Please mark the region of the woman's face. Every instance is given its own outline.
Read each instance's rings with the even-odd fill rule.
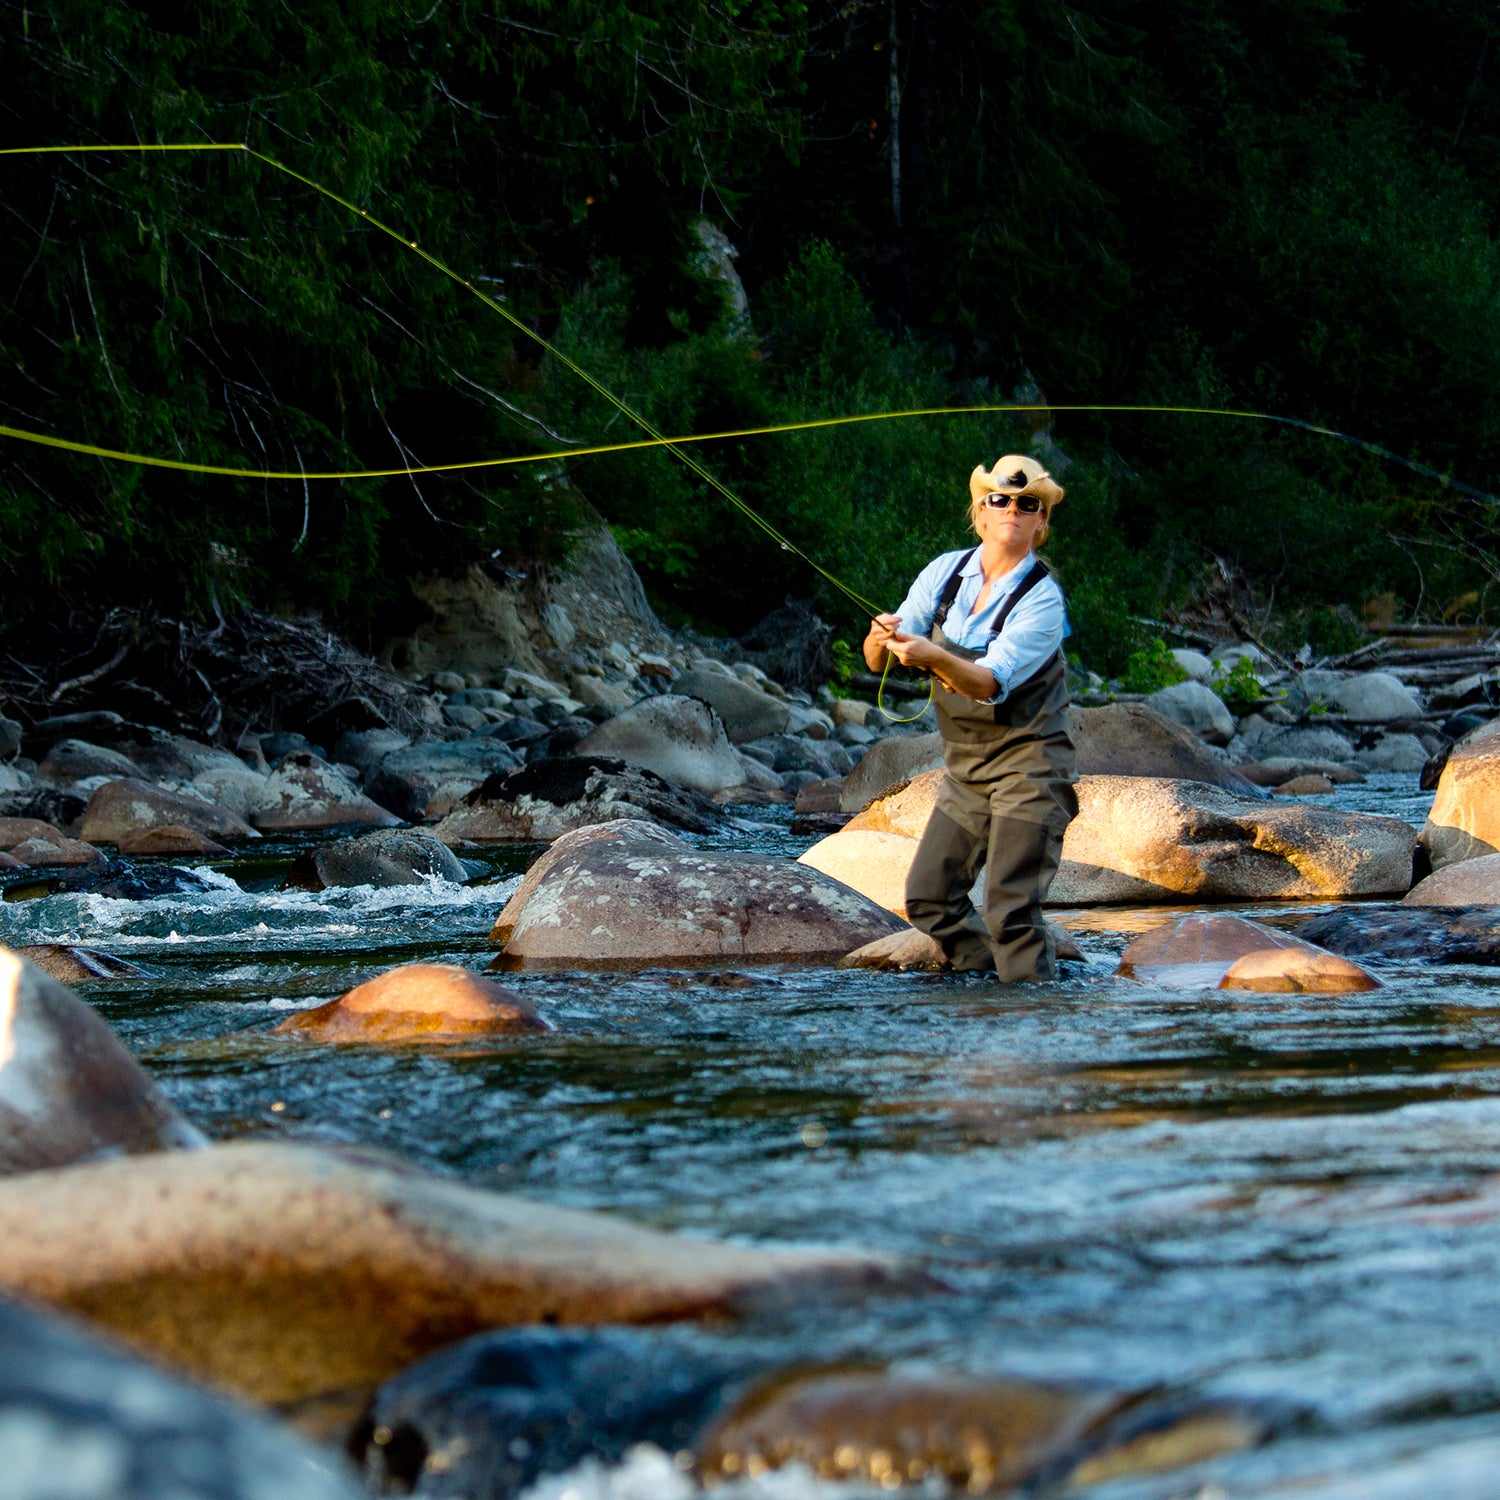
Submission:
[[[986,541],[995,541],[1007,550],[1031,547],[1045,520],[1045,512],[1040,509],[1030,514],[1023,513],[1013,501],[1002,510],[994,508],[987,504],[981,505],[979,515],[981,538]]]

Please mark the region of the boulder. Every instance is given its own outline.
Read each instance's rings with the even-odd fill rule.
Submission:
[[[590,676],[582,675],[575,679],[572,696],[586,708],[593,707],[606,709],[613,715],[630,708],[637,698],[625,685]]]
[[[148,829],[126,832],[120,838],[117,845],[119,853],[126,856],[171,856],[188,855],[209,856],[224,855],[229,852],[226,847],[198,832],[176,824],[168,824]]]
[[[1454,745],[1438,780],[1435,797],[1419,839],[1434,871],[1448,865],[1500,852],[1500,736],[1480,735]]]
[[[283,832],[352,826],[393,827],[400,820],[362,794],[340,771],[307,751],[294,751],[283,758],[266,783],[264,800],[250,818],[258,830]]]
[[[1403,894],[1411,882],[1414,831],[1400,819],[1331,810],[1296,801],[1279,805],[1246,799],[1224,789],[1191,782],[1142,778],[1086,776],[1077,784],[1080,812],[1066,832],[1060,873],[1049,894],[1049,905],[1078,905],[1191,900],[1197,902],[1275,900]]]
[[[542,881],[560,859],[577,848],[596,841],[634,840],[660,844],[676,848],[688,848],[680,838],[654,823],[628,817],[582,827],[563,834],[536,858],[528,868],[520,885],[500,913],[490,933],[490,942],[503,946],[509,939],[518,916]]]
[[[1347,957],[1367,956],[1391,960],[1411,959],[1442,964],[1500,965],[1500,913],[1488,906],[1459,909],[1436,907],[1410,907],[1400,906],[1375,909],[1350,907],[1313,918],[1298,930],[1307,940]]]
[[[1366,991],[1382,987],[1377,979],[1348,959],[1323,951],[1309,952],[1277,948],[1249,953],[1235,960],[1218,985],[1221,990],[1241,990],[1265,993],[1349,993]]]
[[[1242,765],[1238,768],[1242,776],[1259,786],[1273,788],[1281,786],[1294,779],[1309,776],[1322,776],[1334,785],[1357,784],[1365,782],[1365,776],[1348,766],[1335,762],[1313,761],[1289,757],[1278,757]]]
[[[154,1152],[200,1144],[203,1138],[177,1113],[96,1012],[41,969],[28,963],[8,948],[0,947],[0,1174],[29,1173],[101,1156],[132,1152]]]
[[[1383,735],[1375,745],[1357,752],[1356,763],[1364,772],[1379,772],[1420,773],[1429,759],[1429,752],[1420,739],[1410,733],[1391,733]]]
[[[1020,1380],[928,1371],[873,1370],[868,1368],[796,1370],[762,1381],[713,1422],[697,1443],[699,1473],[710,1485],[799,1463],[823,1481],[853,1480],[861,1491],[931,1486],[939,1492],[959,1494],[1058,1492],[1196,1462],[1254,1445],[1266,1434],[1266,1419],[1224,1405],[1184,1405],[1159,1395],[1046,1385]]]
[[[62,891],[78,894],[93,894],[121,900],[148,900],[170,895],[207,892],[215,888],[211,882],[192,871],[177,865],[160,864],[136,865],[126,859],[109,859],[99,858],[79,868],[67,869],[46,878],[50,894]]]
[[[698,794],[670,785],[651,772],[605,757],[567,756],[532,762],[516,771],[489,779],[433,829],[434,836],[451,846],[471,842],[551,841],[576,828],[623,819],[643,819],[695,832],[708,832],[715,826],[713,805]]]
[[[249,821],[267,800],[269,793],[269,774],[237,759],[232,763],[228,761],[194,773],[190,783],[195,791],[242,820],[249,826]],[[251,837],[257,836],[252,829]]]
[[[1335,789],[1335,784],[1330,778],[1318,773],[1295,776],[1275,788],[1273,795],[1277,796],[1294,797],[1331,794]]]
[[[1188,648],[1176,648],[1171,651],[1172,660],[1187,674],[1189,680],[1200,683],[1209,683],[1214,672],[1214,663],[1204,653]]]
[[[317,890],[338,887],[370,886],[377,888],[420,885],[438,880],[461,885],[469,879],[469,873],[449,848],[429,832],[407,829],[386,829],[325,845],[295,861],[289,882],[299,888]]]
[[[83,841],[60,837],[30,839],[16,845],[10,850],[11,857],[20,864],[32,868],[74,868],[91,865],[104,859],[102,852],[91,844]]]
[[[804,866],[745,853],[678,849],[624,839],[593,842],[571,850],[552,865],[515,917],[510,937],[495,967],[507,970],[575,968],[637,969],[658,966],[711,966],[724,963],[832,963],[857,946],[899,929],[898,919],[854,890]]]
[[[139,768],[124,754],[76,739],[64,739],[53,745],[38,766],[35,775],[36,785],[61,789],[83,780],[102,775],[110,778],[133,777],[139,775]]]
[[[916,841],[922,838],[946,773],[940,768],[919,773],[910,780],[890,786],[870,801],[846,826],[846,831],[894,834]]]
[[[24,864],[6,851],[0,850],[0,872],[18,870],[26,868]]]
[[[851,725],[865,728],[870,714],[874,712],[874,704],[855,699],[840,698],[834,700],[829,707],[829,715],[835,726]]]
[[[267,1418],[170,1376],[58,1316],[0,1302],[0,1426],[5,1438],[5,1478],[0,1487],[8,1500],[294,1500],[360,1500],[365,1491],[319,1447]]]
[[[0,715],[0,761],[8,761],[16,755],[20,748],[24,732],[23,727],[19,721]]]
[[[706,665],[698,665],[682,674],[674,684],[674,693],[701,701],[716,712],[730,740],[736,743],[742,743],[787,730],[790,714],[788,703],[763,692],[730,673],[717,671]]]
[[[637,1444],[654,1444],[670,1488],[642,1491],[662,1500],[687,1492],[688,1477],[674,1470],[669,1456],[687,1451],[724,1399],[726,1385],[751,1364],[763,1368],[766,1359],[718,1348],[707,1350],[667,1329],[524,1327],[481,1334],[435,1354],[395,1376],[379,1389],[352,1445],[376,1493],[406,1493],[420,1472],[420,1493],[430,1499],[483,1496],[487,1500],[510,1500],[545,1475],[565,1473],[586,1459],[614,1466]],[[427,1454],[451,1455],[453,1461],[423,1472]],[[392,1440],[376,1443],[374,1433],[383,1430]]]
[[[1401,902],[1405,906],[1428,907],[1463,907],[1500,905],[1500,854],[1491,854],[1450,864],[1423,879],[1410,890]]]
[[[798,857],[797,863],[825,875],[858,892],[887,910],[905,919],[905,891],[907,876],[917,848],[916,838],[901,833],[853,827],[849,825],[818,842]]]
[[[906,971],[917,969],[936,972],[949,968],[948,960],[937,942],[926,934],[914,928],[908,929],[864,945],[845,956],[838,967]],[[1085,956],[1070,933],[1056,924],[1046,922],[1053,936],[1056,956],[1062,960],[1085,961]]]
[[[294,1036],[310,1041],[331,1043],[458,1042],[484,1037],[550,1030],[528,1000],[492,981],[451,964],[414,963],[388,970],[328,1003],[292,1016],[273,1029],[273,1034]]]
[[[1254,797],[1255,791],[1234,768],[1218,758],[1192,732],[1142,703],[1116,703],[1096,708],[1073,708],[1068,711],[1076,750],[1079,775],[1184,779],[1229,788]]]
[[[1145,706],[1156,711],[1211,744],[1227,745],[1235,732],[1235,720],[1218,695],[1202,682],[1190,680],[1168,686],[1148,695]]]
[[[144,1156],[29,1173],[0,1183],[0,1290],[87,1316],[156,1358],[263,1403],[286,1403],[323,1396],[356,1397],[436,1348],[482,1330],[519,1323],[650,1323],[727,1313],[799,1293],[815,1305],[834,1285],[867,1286],[890,1280],[896,1268],[886,1257],[814,1249],[770,1250],[675,1237],[607,1216],[464,1187],[369,1150],[339,1152],[309,1145],[245,1141],[189,1152]]]
[[[114,739],[130,730],[120,713],[104,710],[55,716],[40,720],[24,733],[24,746],[26,753],[34,758],[43,757],[48,749],[58,741],[71,738],[90,739]]]
[[[737,754],[714,710],[696,698],[672,694],[647,699],[595,729],[575,746],[575,755],[611,757],[655,774],[667,782],[709,795],[746,785],[748,775],[743,758]],[[725,679],[733,688],[742,687],[734,678]]]
[[[801,771],[811,772],[818,779],[845,776],[852,768],[852,762],[847,750],[834,739],[814,740],[793,734],[779,734],[765,737],[741,746],[742,753],[753,755],[776,772]]]
[[[893,735],[881,740],[871,747],[845,779],[839,802],[840,811],[857,814],[875,797],[894,785],[908,780],[922,772],[944,766],[942,741],[939,733],[910,735]]]
[[[29,963],[45,972],[53,979],[64,985],[101,978],[149,978],[147,971],[128,961],[83,946],[59,944],[17,945],[12,951]]]
[[[1259,739],[1255,747],[1256,758],[1260,760],[1287,758],[1302,760],[1328,761],[1346,765],[1357,758],[1353,742],[1331,727],[1294,725],[1276,728]]]
[[[34,817],[0,817],[0,851],[7,851],[24,842],[32,840],[55,843],[63,841],[66,836],[59,828],[48,822]]]
[[[1121,956],[1119,975],[1176,988],[1211,987],[1281,992],[1337,993],[1378,988],[1378,982],[1364,970],[1293,935],[1251,920],[1224,915],[1185,917],[1155,929],[1134,940]]]
[[[364,774],[379,765],[386,757],[410,747],[410,738],[400,732],[386,728],[377,728],[367,730],[349,731],[340,735],[333,748],[334,760],[341,764],[349,765]]]
[[[1398,677],[1388,672],[1374,671],[1343,679],[1334,687],[1334,702],[1353,723],[1384,723],[1422,718],[1425,711],[1421,703]]]
[[[840,811],[840,800],[844,781],[844,777],[831,777],[804,783],[795,794],[794,809],[797,814],[836,813]]]
[[[260,835],[244,820],[220,806],[166,790],[130,777],[103,784],[92,794],[85,809],[80,830],[81,837],[90,842],[117,844],[124,835],[175,824],[218,840],[254,839]]]

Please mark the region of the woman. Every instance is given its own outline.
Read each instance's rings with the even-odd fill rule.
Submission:
[[[947,767],[937,802],[908,876],[905,901],[910,922],[936,940],[955,970],[994,969],[1002,981],[1055,977],[1055,951],[1040,905],[1058,867],[1063,831],[1076,810],[1073,749],[1066,718],[1065,608],[1061,588],[1032,550],[1047,539],[1052,510],[1065,494],[1041,465],[1027,456],[1008,455],[971,474],[970,522],[980,546],[944,554],[924,568],[896,613],[876,616],[863,647],[869,668],[882,670],[887,651],[904,665],[930,671]],[[968,895],[980,865],[986,868],[982,926]]]

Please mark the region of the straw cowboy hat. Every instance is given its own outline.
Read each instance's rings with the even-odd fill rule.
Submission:
[[[1064,490],[1053,481],[1049,472],[1036,459],[1010,453],[997,459],[989,471],[981,464],[976,467],[970,477],[971,499],[975,501],[990,493],[1019,494],[1023,493],[1038,496],[1047,511],[1063,499]]]

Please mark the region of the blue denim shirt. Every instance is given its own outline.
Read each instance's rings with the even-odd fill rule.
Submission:
[[[991,641],[990,632],[999,609],[1025,578],[1035,557],[1030,554],[995,582],[983,609],[976,616],[971,612],[984,581],[978,551],[970,547],[946,553],[933,560],[920,573],[896,612],[902,633],[926,637],[930,635],[933,619],[944,584],[965,552],[974,553],[963,569],[960,587],[942,627],[951,641],[967,649],[984,651],[978,662],[996,677],[997,694],[984,702],[1002,702],[1014,686],[1026,681],[1049,660],[1069,632],[1062,589],[1052,576],[1045,578],[1022,598],[1006,622],[1002,632]]]

